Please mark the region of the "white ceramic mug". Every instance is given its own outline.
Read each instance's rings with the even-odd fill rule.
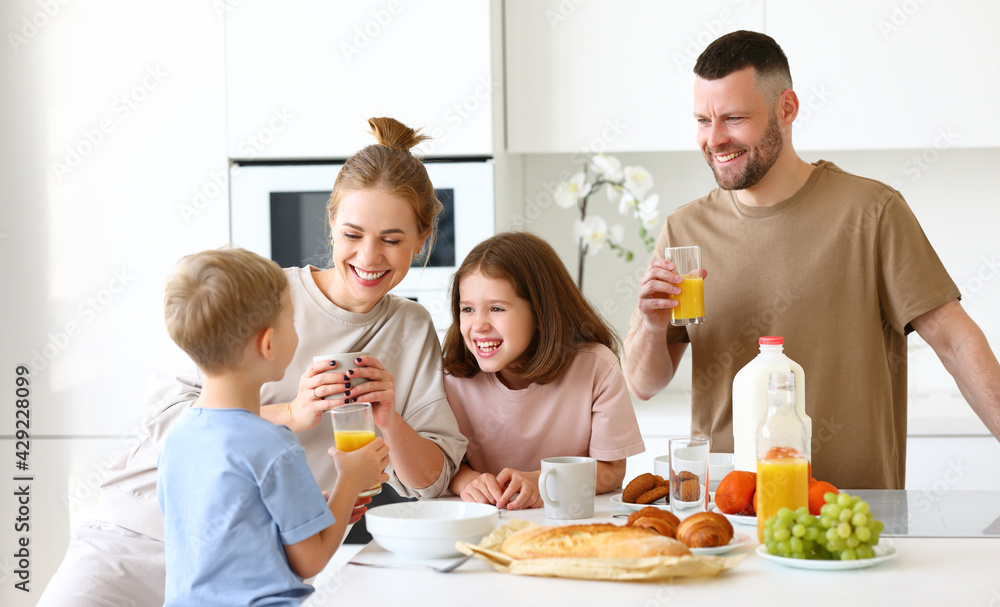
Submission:
[[[541,471],[538,482],[540,494],[543,500],[546,518],[567,520],[592,518],[594,514],[597,468],[595,459],[588,457],[554,457],[541,459]]]
[[[331,354],[316,356],[312,357],[314,362],[335,360],[337,364],[325,373],[335,373],[347,375],[350,369],[357,368],[356,358],[369,354],[365,352],[353,352],[351,353]],[[368,378],[363,378],[351,376],[350,381],[353,387],[368,382]],[[325,396],[323,400],[332,400],[344,398],[344,393],[337,393]]]

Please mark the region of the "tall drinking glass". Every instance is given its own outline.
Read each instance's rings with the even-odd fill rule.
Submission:
[[[699,246],[685,246],[683,247],[669,247],[665,249],[665,258],[675,264],[675,272],[683,277],[683,282],[679,286],[682,292],[677,295],[670,294],[670,298],[678,301],[679,305],[672,309],[671,324],[677,326],[695,325],[704,323],[705,314],[701,254]]]
[[[709,440],[703,437],[671,438],[668,443],[669,449],[671,508],[675,513],[685,510],[695,512],[707,510],[708,500],[708,468]]]
[[[353,451],[362,447],[373,441],[376,436],[371,407],[371,403],[359,403],[340,406],[331,410],[334,431],[335,445],[340,451]],[[381,483],[369,489],[360,493],[360,497],[375,495],[381,492]]]

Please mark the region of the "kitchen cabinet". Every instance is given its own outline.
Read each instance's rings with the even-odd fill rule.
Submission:
[[[788,56],[801,107],[794,131],[796,149],[878,149],[895,148],[924,150],[923,165],[933,164],[942,150],[959,147],[968,148],[1000,146],[1000,123],[983,118],[992,116],[1000,89],[1000,49],[994,41],[996,23],[1000,21],[1000,3],[984,0],[939,3],[910,0],[846,0],[835,5],[787,0],[767,0],[765,32],[777,40]]]
[[[914,0],[849,0],[836,5],[788,0],[735,0],[700,3],[666,3],[638,0],[613,3],[507,0],[506,13],[507,133],[510,153],[667,151],[696,149],[692,113],[693,62],[709,42],[737,28],[761,31],[775,38],[788,56],[800,107],[793,138],[797,150],[890,149],[924,150],[910,171],[926,170],[945,149],[1000,146],[1000,123],[986,120],[1000,91],[1000,47],[993,43],[993,28],[1000,19],[1000,3],[979,0],[937,4]]]
[[[514,153],[556,153],[691,150],[696,149],[692,101],[693,68],[696,58],[708,44],[722,34],[741,29],[763,30],[764,23],[764,0],[733,0],[687,3],[632,0],[618,2],[584,3],[566,0],[506,0],[505,29],[508,151]]]
[[[241,160],[344,158],[374,141],[368,132],[367,118],[390,115],[434,138],[416,150],[427,156],[492,156],[493,95],[499,89],[491,70],[490,4],[488,0],[444,0],[416,5],[405,1],[319,2],[312,0],[289,0],[282,2],[245,2],[226,12],[226,72],[228,151],[230,158]]]

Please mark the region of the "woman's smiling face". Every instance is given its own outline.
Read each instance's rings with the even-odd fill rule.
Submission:
[[[427,235],[418,234],[415,214],[410,200],[378,189],[348,191],[342,196],[336,216],[331,221],[335,270],[332,301],[340,307],[351,312],[362,313],[368,312],[393,288],[401,282],[408,272],[413,255],[421,251]]]

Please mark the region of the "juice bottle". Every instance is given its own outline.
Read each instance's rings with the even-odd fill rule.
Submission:
[[[796,407],[807,428],[807,447],[811,442],[812,425],[805,409],[805,379],[802,367],[783,353],[784,339],[779,336],[767,336],[759,338],[760,353],[739,371],[734,377],[732,391],[732,420],[734,443],[734,470],[756,471],[757,454],[756,447],[758,426],[768,407],[767,394],[770,374],[774,372],[791,372],[795,373]]]
[[[757,486],[756,491],[758,540],[763,542],[764,522],[785,506],[793,510],[803,506],[808,507],[808,457],[806,425],[798,413],[796,405],[795,375],[790,372],[778,372],[770,374],[767,411],[760,423],[757,433]]]

